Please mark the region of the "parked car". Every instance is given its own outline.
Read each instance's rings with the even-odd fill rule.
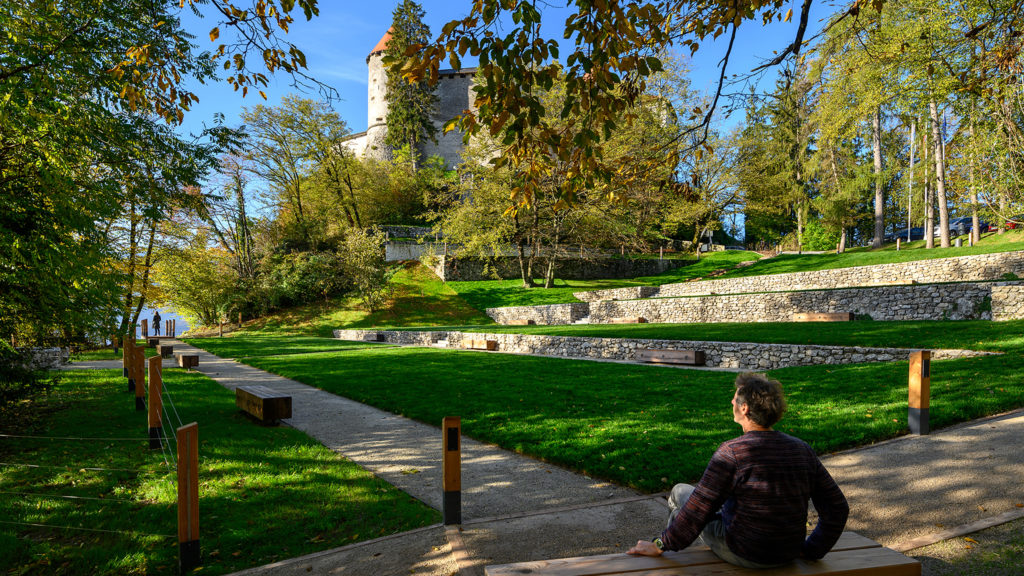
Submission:
[[[960,236],[969,233],[973,228],[973,220],[971,216],[953,218],[949,220],[949,229],[951,237]],[[979,230],[988,230],[988,224],[979,220]],[[941,225],[937,225],[934,230],[935,236],[939,236],[941,232]]]
[[[884,242],[895,242],[897,238],[903,241],[907,241],[908,237],[908,229],[904,228],[888,234],[884,238]],[[924,239],[924,231],[923,227],[915,227],[910,229],[910,241]]]
[[[1006,228],[1009,229],[1024,228],[1024,214],[1010,217],[1006,224]]]

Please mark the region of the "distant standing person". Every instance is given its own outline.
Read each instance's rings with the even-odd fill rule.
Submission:
[[[160,336],[160,323],[161,319],[159,311],[155,311],[152,319],[153,327],[153,332],[154,336]]]
[[[720,558],[732,564],[750,568],[766,568],[780,566],[797,558],[820,559],[836,544],[845,526],[849,510],[846,499],[811,447],[804,441],[771,429],[785,413],[786,405],[781,384],[760,374],[744,373],[736,378],[732,408],[735,420],[743,429],[742,435],[721,445],[712,457],[698,485],[677,484],[668,499],[671,510],[666,530],[651,541],[641,540],[627,552],[637,555],[659,556],[663,550],[681,550],[699,538]],[[813,503],[819,517],[817,525],[808,537],[806,530],[809,500]]]

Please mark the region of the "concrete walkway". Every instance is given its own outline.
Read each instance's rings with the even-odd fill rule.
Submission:
[[[484,565],[623,551],[639,538],[650,538],[663,528],[667,510],[664,499],[602,482],[486,444],[463,439],[463,524],[457,527],[434,526],[247,570],[241,574],[291,575],[310,574],[380,575],[384,574],[481,575]],[[915,538],[1004,514],[1017,515],[1024,500],[1024,453],[1019,446],[1024,434],[1024,410],[943,430],[928,436],[909,436],[822,458],[846,494],[852,508],[848,528],[892,547]],[[229,360],[225,360],[176,341],[175,351],[199,354],[199,370],[228,388],[256,383],[292,394],[294,417],[286,422],[436,509],[441,509],[440,428],[422,424]]]

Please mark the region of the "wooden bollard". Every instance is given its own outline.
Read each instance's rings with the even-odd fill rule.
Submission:
[[[918,351],[910,354],[908,419],[909,429],[912,434],[926,435],[930,433],[929,422],[930,382],[930,351]]]
[[[148,427],[151,449],[159,449],[163,446],[161,442],[162,432],[161,418],[162,414],[162,356],[155,356],[148,359],[149,379]]]
[[[176,337],[176,319],[172,319],[171,322],[171,334],[169,334],[173,337]]]
[[[239,312],[238,315],[238,325],[237,325],[239,329],[242,327],[242,312]]]
[[[220,322],[219,325],[219,337],[223,337],[223,322]]]
[[[442,424],[443,460],[443,525],[461,524],[461,417],[445,417]]]
[[[142,319],[141,322],[141,326],[142,334],[143,338],[148,338],[149,334],[148,321],[147,319]]]
[[[198,483],[198,425],[194,422],[177,429],[178,475],[178,519],[179,565],[180,573],[184,573],[199,565],[201,561],[199,531]]]
[[[133,365],[135,378],[135,403],[136,411],[144,411],[146,407],[144,398],[145,388],[145,348],[140,346],[135,348],[135,355],[133,359]]]

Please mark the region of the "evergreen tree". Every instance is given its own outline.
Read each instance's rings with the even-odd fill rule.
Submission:
[[[411,0],[403,0],[393,11],[393,20],[384,60],[388,66],[386,90],[388,107],[386,144],[396,149],[407,147],[412,155],[414,167],[417,163],[418,145],[427,139],[436,142],[436,130],[431,120],[431,113],[436,109],[437,99],[430,84],[425,80],[412,83],[402,77],[402,68],[406,60],[406,52],[410,46],[429,43],[432,39],[429,28],[423,21],[425,13],[421,5]]]

